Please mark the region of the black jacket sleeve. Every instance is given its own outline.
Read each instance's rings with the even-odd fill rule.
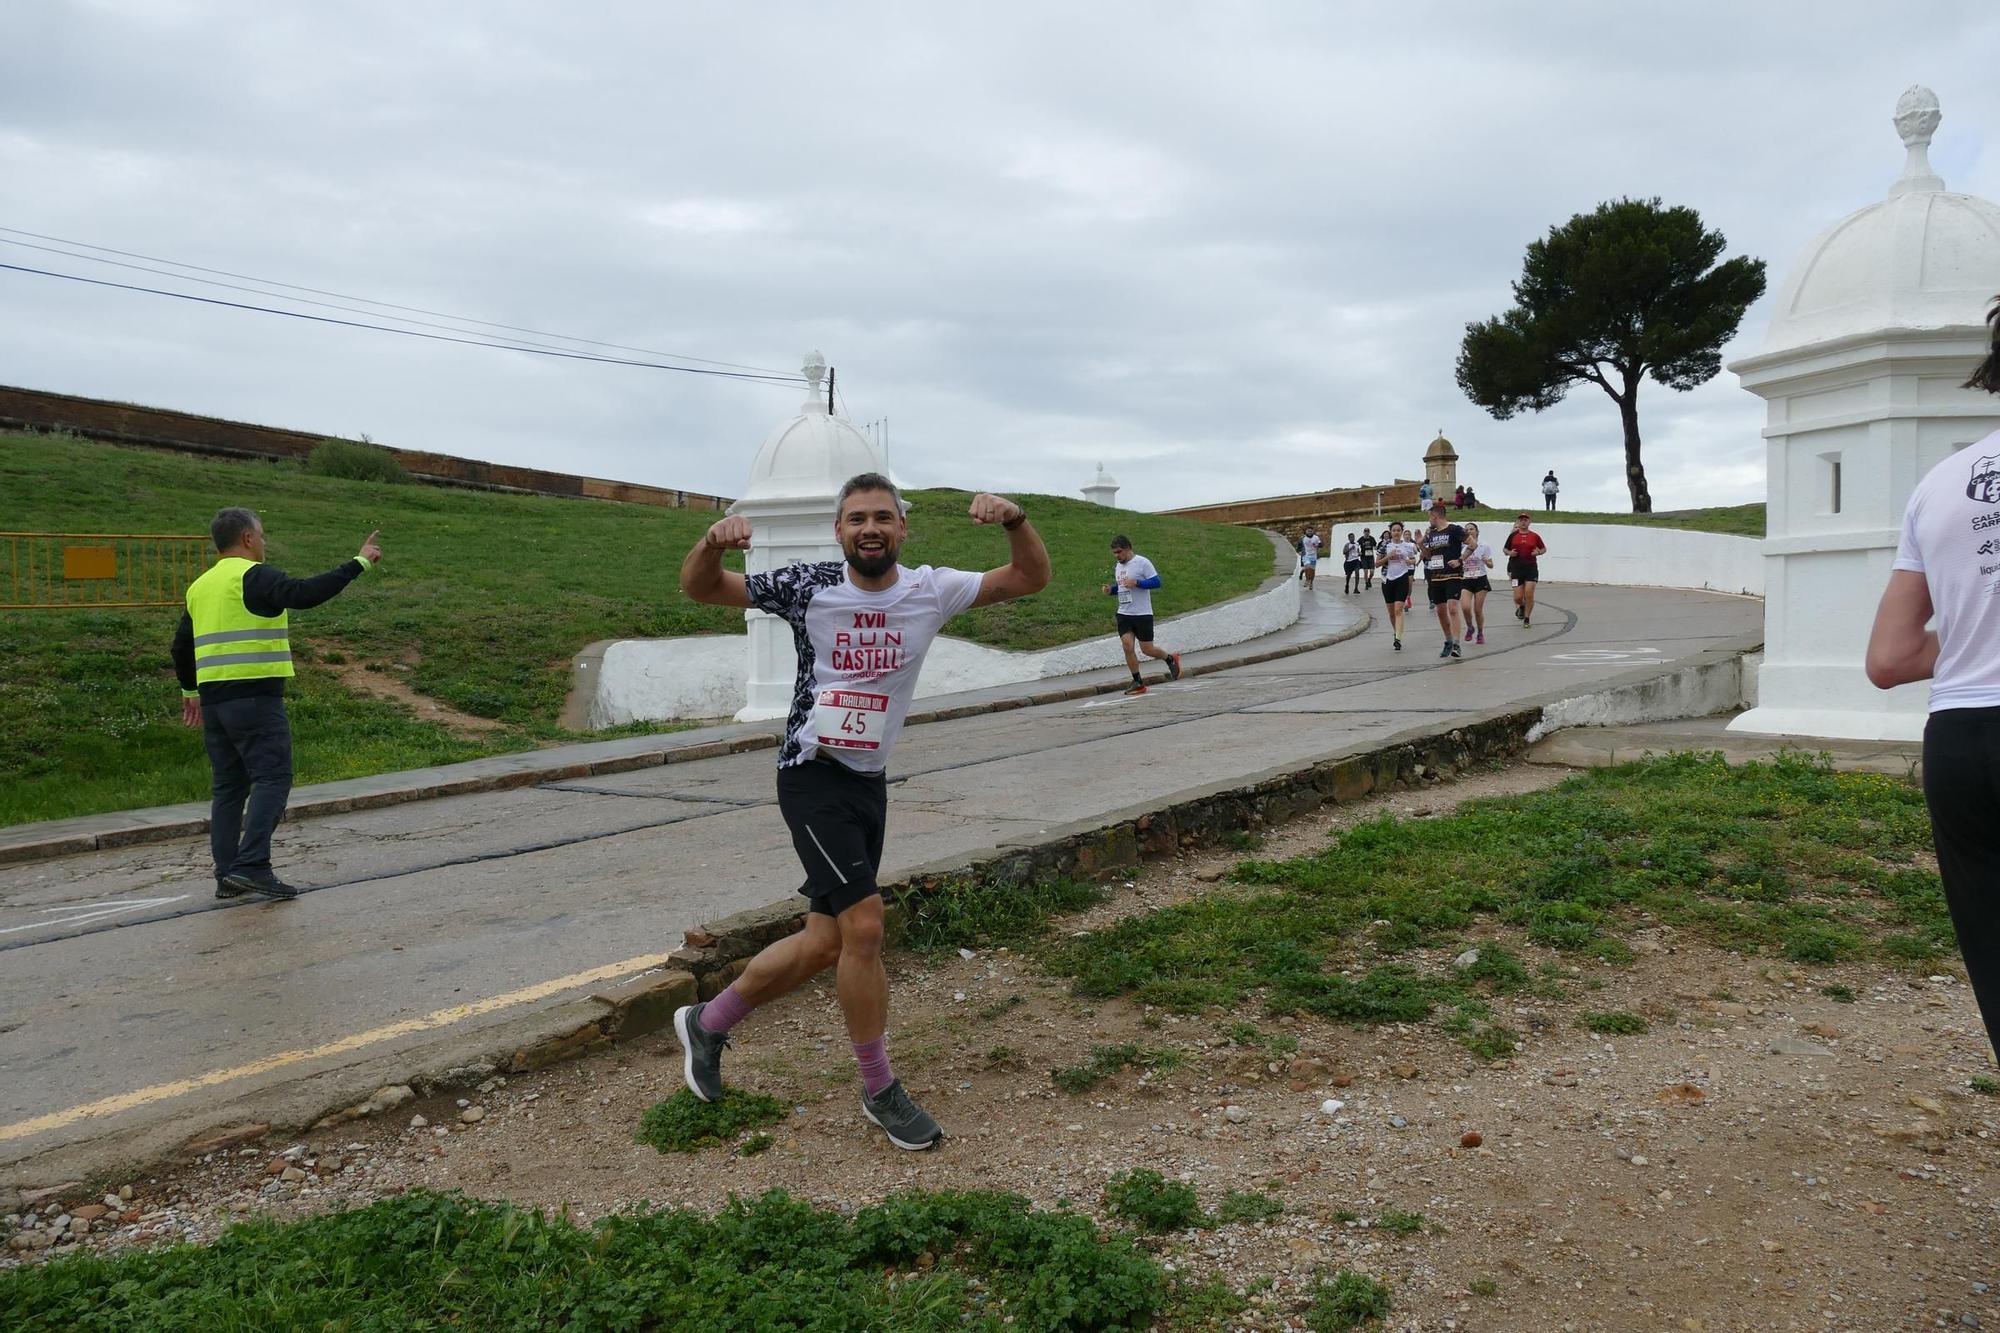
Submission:
[[[332,599],[364,571],[359,560],[351,558],[332,570],[307,578],[292,578],[276,567],[260,562],[244,575],[243,592],[245,606],[253,615],[273,616],[284,610],[310,608]]]
[[[191,616],[184,610],[172,641],[171,654],[175,670],[181,689],[185,691],[194,691],[197,687],[197,683],[193,644],[193,634]]]

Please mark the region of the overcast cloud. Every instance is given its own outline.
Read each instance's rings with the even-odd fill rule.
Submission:
[[[1965,4],[1395,5],[1081,5],[321,3],[10,2],[0,69],[0,226],[481,319],[784,371],[816,347],[834,364],[850,419],[889,418],[891,463],[911,483],[1071,493],[1104,461],[1130,507],[1153,508],[1417,476],[1422,448],[1442,426],[1484,499],[1518,503],[1549,466],[1564,476],[1566,506],[1624,508],[1616,408],[1592,386],[1545,414],[1496,423],[1463,399],[1451,376],[1463,324],[1503,310],[1525,246],[1554,223],[1622,194],[1693,206],[1741,252],[1766,259],[1773,293],[1816,231],[1884,194],[1903,157],[1889,114],[1909,83],[1934,87],[1945,115],[1931,158],[1950,188],[2000,199],[2000,6]],[[735,495],[763,435],[795,409],[797,389],[444,345],[0,272],[0,381],[494,459]],[[1642,389],[1641,420],[1655,504],[1670,508],[1762,498],[1762,406],[1727,373],[1691,394]],[[0,261],[260,301],[4,244]],[[1770,298],[1752,310],[1728,357],[1757,349]]]

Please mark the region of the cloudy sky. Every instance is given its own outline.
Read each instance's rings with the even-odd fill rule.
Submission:
[[[1818,229],[1883,195],[1903,156],[1888,117],[1906,85],[1934,87],[1945,116],[1931,157],[1950,188],[2000,199],[2000,6],[1964,4],[1425,4],[638,4],[8,0],[0,86],[0,261],[265,305],[270,298],[26,248],[22,231],[235,274],[480,320],[785,373],[816,347],[835,365],[850,420],[887,419],[891,462],[910,483],[1075,493],[1101,459],[1133,508],[1156,508],[1416,475],[1422,448],[1442,426],[1484,499],[1517,502],[1555,466],[1575,507],[1625,507],[1615,408],[1590,385],[1542,416],[1495,423],[1461,397],[1451,375],[1462,326],[1505,308],[1525,244],[1573,213],[1623,194],[1694,206],[1740,252],[1767,259],[1773,292]],[[0,381],[733,495],[760,441],[801,397],[790,387],[430,342],[0,271]],[[1762,497],[1761,405],[1727,373],[1692,394],[1642,389],[1641,418],[1655,503],[1662,509]],[[1770,298],[1751,311],[1729,356],[1757,349]]]

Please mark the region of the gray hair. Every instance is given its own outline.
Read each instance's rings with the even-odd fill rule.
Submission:
[[[210,525],[211,539],[219,552],[235,546],[249,533],[260,527],[260,521],[253,511],[240,507],[225,507],[216,514]]]

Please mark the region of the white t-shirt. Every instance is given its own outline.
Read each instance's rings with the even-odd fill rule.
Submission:
[[[1894,569],[1923,573],[1929,588],[1940,649],[1932,679],[1930,711],[2000,706],[2000,432],[1996,432],[1940,461],[1917,485],[1907,507]]]
[[[1304,562],[1308,564],[1316,564],[1322,545],[1322,539],[1316,534],[1306,534],[1301,541],[1301,552]]]
[[[1157,571],[1149,559],[1135,552],[1127,562],[1121,564],[1114,561],[1112,581],[1117,591],[1117,614],[1140,616],[1152,615],[1151,588],[1128,588],[1119,583],[1120,579],[1146,580],[1157,577]]]
[[[1553,476],[1544,478],[1542,485],[1542,491],[1545,496],[1552,496],[1558,493],[1558,482]]]
[[[1348,541],[1343,548],[1343,559],[1348,562],[1359,562],[1361,551],[1358,541]]]
[[[976,601],[983,578],[981,573],[945,568],[899,566],[897,583],[877,593],[855,587],[844,561],[792,564],[745,579],[754,607],[786,619],[793,629],[799,667],[779,759],[780,768],[806,762],[822,746],[858,771],[882,772],[909,707],[925,653],[944,624]]]
[[[1380,550],[1387,555],[1387,561],[1383,568],[1384,580],[1394,580],[1410,574],[1418,557],[1417,545],[1407,540],[1399,541],[1390,540],[1383,543]]]
[[[1469,579],[1486,577],[1495,563],[1494,553],[1490,545],[1482,542],[1475,547],[1466,546],[1461,554],[1464,576]]]

